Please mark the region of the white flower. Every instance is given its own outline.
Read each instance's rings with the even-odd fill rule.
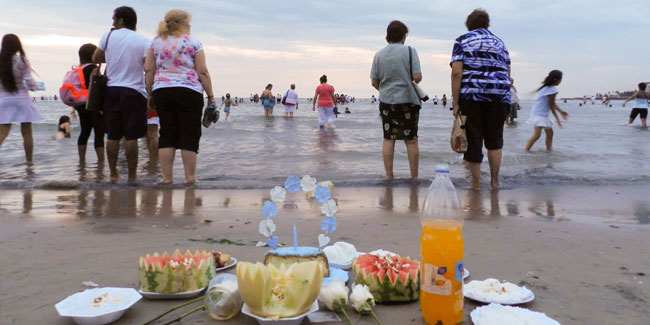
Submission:
[[[308,175],[306,175],[301,179],[300,183],[303,191],[306,192],[313,191],[316,189],[316,185],[317,181],[316,179]]]
[[[336,311],[340,311],[340,309],[344,309],[347,304],[348,300],[348,293],[349,289],[346,287],[344,282],[340,279],[332,280],[327,286],[322,286],[318,296],[318,298],[329,310]]]
[[[270,192],[272,202],[281,203],[285,201],[287,191],[283,187],[277,186],[275,186]]]
[[[353,288],[349,298],[350,303],[356,311],[362,314],[366,314],[370,312],[375,303],[373,295],[370,292],[368,286],[360,284],[356,284]]]
[[[273,220],[269,218],[270,219],[264,219],[260,222],[259,227],[259,231],[262,235],[266,237],[270,237],[276,230],[276,226],[273,221]]]
[[[327,216],[334,216],[338,209],[336,202],[332,199],[330,199],[324,203],[321,207],[321,212]]]

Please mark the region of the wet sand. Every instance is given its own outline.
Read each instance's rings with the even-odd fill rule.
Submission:
[[[228,252],[241,261],[259,261],[266,248],[212,244],[188,240],[206,238],[254,241],[262,238],[257,231],[263,199],[269,192],[258,190],[196,190],[117,189],[85,191],[0,191],[0,324],[73,324],[71,320],[59,317],[53,305],[71,294],[84,290],[81,281],[94,281],[102,286],[137,287],[137,260],[140,255],[156,252],[203,248]],[[523,307],[545,313],[563,324],[644,324],[650,318],[648,276],[650,264],[646,253],[650,238],[647,234],[650,215],[649,187],[626,187],[557,188],[543,187],[476,193],[461,191],[460,195],[467,219],[465,223],[465,264],[472,274],[468,280],[492,277],[528,286],[537,298]],[[336,188],[334,197],[339,201],[338,228],[331,241],[344,240],[355,244],[360,252],[381,248],[414,257],[419,257],[419,224],[417,212],[427,188],[391,187],[368,188]],[[295,193],[281,207],[275,220],[281,242],[291,243],[291,224],[298,225],[300,245],[316,245],[319,231],[318,206]],[[418,302],[404,305],[377,306],[376,312],[384,324],[423,324]],[[154,301],[143,299],[129,310],[116,324],[136,324],[146,321],[180,301]],[[181,324],[216,323],[202,311],[185,319]],[[465,323],[469,323],[469,312],[480,305],[465,299]],[[229,324],[254,324],[254,320],[240,314]],[[357,324],[374,324],[372,317],[364,317]],[[359,317],[348,307],[354,321]]]

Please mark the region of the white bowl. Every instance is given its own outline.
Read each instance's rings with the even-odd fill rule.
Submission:
[[[76,293],[69,296],[54,306],[61,317],[72,317],[77,324],[86,325],[98,325],[107,324],[115,321],[121,317],[125,311],[141,299],[142,297],[134,288],[122,288],[107,287],[103,288],[95,288]],[[100,305],[99,307],[93,308],[93,300],[98,297],[102,296],[104,293],[108,293],[109,301]],[[122,298],[118,301],[113,301],[109,298]]]
[[[248,307],[244,302],[242,309],[242,313],[251,317],[255,318],[260,325],[270,324],[275,325],[297,325],[301,324],[304,317],[311,313],[318,311],[319,307],[318,306],[318,300],[315,300],[311,307],[307,312],[297,316],[289,318],[282,318],[276,321],[268,318],[264,318],[259,316],[252,313]]]

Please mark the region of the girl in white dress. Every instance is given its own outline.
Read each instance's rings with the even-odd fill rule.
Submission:
[[[525,150],[529,151],[533,145],[539,138],[543,129],[546,135],[546,147],[549,152],[552,148],[553,132],[552,123],[549,117],[549,112],[552,112],[556,119],[559,127],[562,128],[562,125],[558,115],[558,111],[565,120],[568,118],[568,113],[562,110],[556,105],[555,101],[558,91],[557,86],[561,83],[562,77],[562,72],[558,70],[552,70],[543,82],[537,93],[534,105],[527,123],[534,125],[534,133],[528,141]]]
[[[16,122],[21,123],[21,133],[23,137],[24,147],[27,162],[32,163],[33,147],[33,141],[31,123],[43,120],[41,116],[34,105],[32,99],[27,91],[28,89],[33,91],[37,89],[36,83],[31,75],[31,68],[29,62],[26,57],[19,38],[13,34],[8,34],[3,36],[0,53],[0,147],[8,135],[11,128],[11,124]]]

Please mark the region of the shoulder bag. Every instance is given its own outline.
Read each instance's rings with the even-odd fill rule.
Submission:
[[[424,92],[414,80],[410,80],[419,98],[424,102],[425,102],[429,99],[428,95]],[[413,74],[412,67],[412,53],[411,48],[412,47],[408,46],[409,56],[410,77],[412,79]]]
[[[101,74],[101,62],[97,68],[97,72],[92,74],[90,77],[88,93],[88,98],[85,105],[86,110],[95,111],[103,111],[104,99],[106,91],[108,78],[105,74]],[[104,55],[106,53],[108,42],[113,31],[113,28],[109,33],[106,40],[104,48]]]

